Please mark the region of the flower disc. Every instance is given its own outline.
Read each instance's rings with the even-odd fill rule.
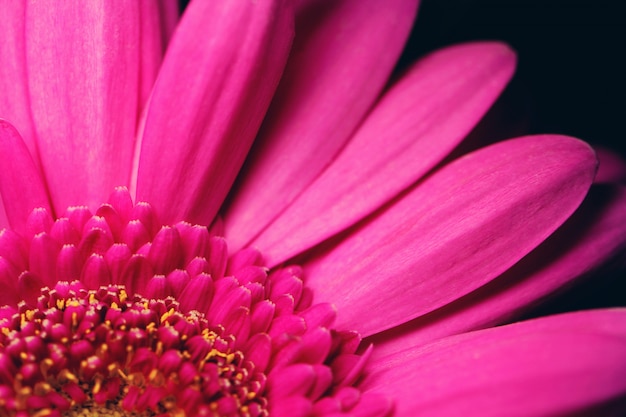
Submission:
[[[223,329],[211,329],[203,315],[195,310],[183,315],[178,303],[171,298],[150,300],[137,295],[128,295],[122,286],[101,287],[97,290],[86,290],[78,283],[60,283],[52,290],[45,288],[34,309],[23,304],[3,328],[0,342],[3,366],[13,381],[13,398],[7,405],[9,409],[37,409],[43,415],[58,410],[68,416],[78,416],[89,410],[90,415],[126,415],[149,416],[167,413],[171,415],[225,415],[240,414],[254,416],[267,415],[267,400],[259,395],[266,382],[266,377],[235,348],[233,337],[222,337]]]
[[[304,286],[302,269],[296,265],[267,270],[258,251],[246,249],[229,256],[224,239],[211,233],[207,227],[181,222],[171,226],[161,226],[151,207],[145,203],[133,204],[126,189],[119,189],[93,214],[85,207],[70,207],[62,218],[53,219],[43,208],[32,211],[26,235],[6,230],[0,231],[0,277],[6,290],[0,294],[0,328],[0,416],[174,416],[262,416],[385,415],[391,408],[387,400],[376,394],[363,393],[357,388],[371,349],[357,355],[361,339],[356,332],[332,330],[335,309],[328,304],[314,304],[311,291]]]

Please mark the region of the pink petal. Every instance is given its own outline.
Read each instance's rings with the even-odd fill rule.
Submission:
[[[454,46],[437,52],[423,59],[399,82],[386,94],[336,159],[280,216],[250,244],[262,249],[269,265],[281,262],[345,229],[370,213],[416,181],[442,159],[464,138],[493,103],[512,76],[515,65],[515,55],[507,46],[497,43],[478,43]]]
[[[2,39],[0,50],[0,92],[0,117],[7,120],[15,126],[24,140],[31,154],[36,156],[35,134],[33,122],[31,115],[25,51],[25,13],[26,1],[10,1],[8,2],[0,2],[0,15],[4,18],[0,27],[0,39]]]
[[[33,238],[30,242],[29,265],[29,270],[33,273],[47,286],[53,287],[56,282],[57,256],[61,248],[60,244],[45,233],[40,233]]]
[[[9,222],[4,205],[1,200],[1,194],[0,196],[0,230],[4,229],[9,227]]]
[[[13,264],[4,258],[0,256],[0,283],[3,289],[0,293],[0,306],[12,305],[16,305],[19,300],[19,294],[17,288],[18,284],[15,278],[19,273]],[[0,238],[4,232],[4,230],[0,230]]]
[[[195,276],[185,287],[178,297],[183,308],[187,310],[191,310],[195,309],[203,313],[207,312],[212,300],[214,292],[214,283],[209,275],[202,273]]]
[[[2,160],[2,171],[0,175],[0,192],[7,218],[12,228],[20,232],[25,232],[27,219],[34,208],[43,208],[50,211],[46,189],[33,160],[20,136],[14,127],[5,121],[0,119],[0,160]]]
[[[618,187],[594,186],[584,203],[568,221],[542,244],[499,277],[487,285],[438,310],[384,333],[374,336],[372,342],[376,345],[375,356],[387,355],[397,337],[401,337],[408,345],[422,344],[446,336],[499,324],[515,315],[533,303],[563,288],[575,279],[600,266],[622,251],[626,246],[626,189]]]
[[[94,253],[87,258],[84,264],[81,274],[81,282],[89,288],[98,288],[107,285],[111,283],[111,275],[105,260],[103,256]]]
[[[163,45],[167,45],[178,23],[180,15],[179,8],[179,0],[159,0],[158,4],[159,10],[161,31],[163,38]]]
[[[599,166],[595,181],[597,183],[617,183],[626,184],[626,162],[623,157],[616,153],[611,151],[611,150],[599,147],[594,147],[599,161]]]
[[[474,415],[478,412],[482,416],[544,416],[569,415],[576,412],[586,415],[609,415],[604,407],[617,400],[622,408],[626,386],[626,309],[614,309],[565,314],[446,338],[427,345],[407,348],[404,340],[397,339],[398,353],[372,361],[371,367],[374,371],[363,385],[364,390],[384,393],[395,398],[396,416],[426,415],[447,416]]]
[[[305,417],[311,415],[312,406],[311,402],[308,398],[299,396],[292,396],[294,397],[281,398],[281,400],[271,404],[270,407],[270,412],[272,416],[279,417]]]
[[[247,243],[282,211],[328,164],[350,136],[380,93],[397,61],[410,30],[417,8],[418,0],[394,0],[382,2],[378,0],[313,1],[301,2],[296,18],[296,36],[292,54],[250,159],[246,163],[246,172],[225,215],[226,234],[231,251],[235,252]]]
[[[562,136],[546,135],[521,138],[500,143],[465,156],[439,170],[376,217],[364,223],[336,246],[305,265],[310,285],[315,292],[317,302],[333,302],[338,308],[337,327],[353,329],[369,335],[400,324],[434,310],[482,286],[503,272],[547,238],[580,204],[592,181],[596,164],[593,152],[585,142]]]
[[[172,6],[177,6],[176,1],[163,1],[145,0],[139,2],[139,19],[138,23],[140,31],[139,76],[139,111],[144,107],[150,94],[158,73],[172,28],[169,27],[172,11]]]
[[[26,55],[28,67],[28,78],[32,112],[36,127],[41,160],[54,208],[59,212],[68,206],[86,203],[94,209],[117,185],[128,184],[135,130],[139,109],[138,105],[139,55],[143,52],[140,47],[139,6],[135,0],[107,2],[58,2],[49,0],[28,3],[26,11]]]
[[[139,199],[149,201],[165,224],[182,220],[202,224],[210,224],[240,168],[259,127],[284,67],[292,38],[292,11],[283,0],[252,2],[216,1],[196,1],[189,5],[169,46],[147,110],[138,165],[137,194]]]

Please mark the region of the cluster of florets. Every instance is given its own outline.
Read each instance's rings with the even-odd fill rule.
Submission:
[[[336,312],[330,304],[314,304],[311,291],[304,285],[302,269],[296,265],[267,270],[258,251],[249,248],[229,255],[225,240],[205,227],[184,222],[162,227],[149,203],[133,203],[126,189],[120,187],[93,215],[87,207],[72,207],[56,220],[44,209],[34,210],[23,231],[0,231],[0,281],[7,289],[0,294],[0,303],[9,305],[0,314],[5,329],[0,344],[0,415],[20,416],[39,415],[75,417],[94,405],[122,416],[163,414],[175,417],[205,415],[290,415],[317,416],[364,412],[382,415],[391,409],[387,400],[375,394],[362,393],[357,386],[371,350],[357,353],[361,340],[356,332],[332,330]]]
[[[178,303],[172,299],[146,299],[136,295],[128,295],[123,287],[110,286],[88,291],[79,283],[69,283],[60,283],[52,290],[46,288],[33,309],[22,303],[14,314],[2,320],[0,364],[3,371],[0,380],[0,389],[7,400],[1,405],[11,412],[35,411],[41,415],[72,415],[80,410],[115,409],[140,415],[235,415],[240,412],[253,416],[267,415],[267,400],[259,395],[266,383],[266,375],[255,370],[254,364],[234,348],[234,337],[223,337],[221,328],[211,329],[203,315],[195,311],[183,314]]]

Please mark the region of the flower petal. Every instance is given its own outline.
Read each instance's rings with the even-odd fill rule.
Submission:
[[[467,155],[442,168],[397,201],[385,211],[356,228],[347,238],[306,265],[309,285],[315,292],[318,302],[334,302],[338,308],[337,327],[355,329],[367,335],[395,326],[447,304],[485,284],[510,267],[544,240],[577,208],[589,188],[595,172],[596,162],[592,149],[583,142],[563,136],[546,135],[521,138],[500,143]]]
[[[140,40],[138,44],[140,49],[139,57],[140,59],[139,66],[139,110],[142,110],[148,99],[157,76],[163,57],[167,43],[168,36],[166,32],[172,29],[164,26],[164,20],[171,19],[169,15],[172,11],[167,9],[171,7],[172,1],[165,1],[143,0],[139,2],[139,19],[138,23],[140,30]]]
[[[106,2],[59,2],[47,0],[28,3],[26,10],[26,52],[32,112],[36,127],[41,161],[54,208],[60,213],[67,206],[86,203],[93,208],[106,197],[115,186],[128,183],[135,131],[138,118],[138,79],[140,46],[138,1],[133,0]]]
[[[602,148],[594,147],[599,160],[599,167],[595,179],[595,183],[617,183],[626,184],[626,162],[624,158],[608,149]]]
[[[163,36],[163,45],[167,45],[178,23],[180,15],[179,6],[179,0],[159,0],[158,4],[161,26],[161,32]]]
[[[218,0],[192,2],[188,7],[169,46],[147,110],[138,165],[137,190],[138,199],[149,201],[165,224],[182,220],[202,224],[210,223],[232,183],[256,134],[284,67],[292,38],[292,11],[283,0],[239,3]]]
[[[0,158],[3,162],[0,178],[0,193],[7,218],[13,229],[19,232],[24,232],[26,228],[26,222],[33,209],[41,207],[50,210],[46,189],[31,156],[22,139],[14,127],[7,122],[0,119]]]
[[[297,32],[292,54],[250,159],[246,162],[246,171],[225,214],[225,230],[231,251],[235,252],[246,244],[284,209],[329,163],[350,136],[380,93],[400,54],[411,27],[417,8],[417,0],[392,0],[383,2],[376,0],[315,1],[300,2],[296,23]]]
[[[515,54],[505,45],[497,43],[476,43],[455,46],[438,51],[422,60],[386,94],[331,165],[266,229],[250,244],[263,250],[269,266],[281,262],[345,229],[375,210],[413,183],[439,162],[464,138],[493,103],[512,76],[515,65]]]
[[[5,208],[3,203],[0,197],[0,230],[4,229],[8,227],[9,227],[9,223]]]
[[[402,339],[397,340],[398,351],[391,355],[371,362],[373,372],[363,385],[363,389],[393,395],[396,400],[396,412],[398,416],[421,415],[453,416],[473,414],[480,409],[480,416],[538,416],[569,415],[576,412],[586,415],[610,415],[594,412],[617,400],[623,408],[626,388],[626,309],[581,312],[549,317],[442,339],[427,345],[408,348]]]
[[[535,302],[563,288],[572,281],[602,265],[624,249],[626,242],[626,188],[595,185],[591,190],[584,203],[568,221],[542,244],[499,277],[483,287],[442,308],[382,334],[374,336],[372,341],[376,346],[374,354],[379,356],[388,354],[395,340],[400,337],[409,345],[419,345],[446,336],[500,324]]]
[[[0,92],[0,116],[13,124],[20,133],[32,155],[36,155],[35,136],[34,126],[31,115],[27,76],[25,48],[25,12],[26,2],[20,1],[12,1],[8,2],[0,2],[0,15],[4,17],[0,29],[0,63]]]

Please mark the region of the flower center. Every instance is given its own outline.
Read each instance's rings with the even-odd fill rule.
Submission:
[[[171,298],[150,300],[137,295],[128,295],[122,286],[101,287],[97,290],[86,290],[78,283],[58,283],[55,289],[44,288],[35,308],[28,308],[24,303],[1,332],[0,345],[5,346],[2,359],[5,368],[11,368],[14,386],[16,408],[37,408],[40,415],[52,415],[52,409],[60,410],[67,417],[90,415],[115,416],[194,415],[267,415],[267,401],[260,393],[267,379],[235,346],[233,336],[223,336],[223,329],[210,327],[202,314],[196,311],[181,313],[179,304]]]
[[[34,210],[24,231],[17,233],[8,229],[0,232],[0,417],[153,416],[163,417],[296,415],[313,416],[349,414],[386,415],[391,406],[386,399],[359,390],[358,385],[371,349],[357,353],[361,339],[356,332],[332,330],[335,312],[329,304],[314,304],[312,292],[304,285],[302,268],[294,265],[268,270],[258,252],[248,248],[229,256],[225,240],[209,231],[207,227],[182,222],[162,227],[149,203],[133,203],[126,189],[120,188],[93,214],[86,207],[72,207],[55,220],[43,209]]]

